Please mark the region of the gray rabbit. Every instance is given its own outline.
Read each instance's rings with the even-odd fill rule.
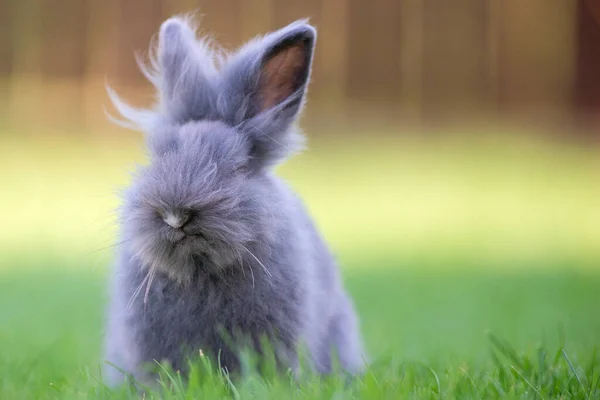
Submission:
[[[140,168],[124,195],[120,215],[120,244],[112,279],[106,331],[107,380],[114,386],[124,381],[124,372],[143,382],[154,378],[144,365],[167,360],[173,368],[185,371],[187,358],[200,350],[220,360],[221,366],[235,372],[240,366],[234,344],[244,338],[259,351],[260,338],[266,337],[273,345],[278,360],[286,368],[297,369],[300,345],[307,349],[309,362],[317,372],[330,373],[334,355],[343,369],[353,374],[361,371],[364,361],[357,318],[352,304],[341,283],[335,261],[299,199],[287,185],[274,175],[271,168],[301,147],[302,137],[293,126],[304,102],[317,31],[303,20],[250,42],[233,54],[224,54],[196,37],[195,28],[187,18],[171,18],[162,24],[151,65],[141,69],[158,90],[158,102],[152,110],[138,110],[127,105],[109,90],[114,105],[128,122],[146,133],[151,163]]]

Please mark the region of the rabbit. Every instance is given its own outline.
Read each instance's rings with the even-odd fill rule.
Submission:
[[[196,38],[196,28],[189,17],[172,17],[162,23],[150,65],[138,64],[158,92],[156,106],[147,110],[132,108],[107,87],[112,101],[126,125],[145,132],[150,163],[137,169],[130,186],[124,190],[119,215],[119,244],[111,276],[105,335],[106,376],[113,387],[131,377],[140,382],[151,382],[157,375],[144,366],[165,360],[174,370],[186,371],[188,357],[200,352],[218,359],[220,366],[230,372],[240,371],[240,360],[235,344],[247,340],[260,353],[260,339],[266,337],[272,344],[280,367],[297,372],[300,347],[307,350],[310,368],[320,374],[332,373],[334,362],[351,375],[361,373],[365,360],[358,318],[352,301],[342,283],[336,262],[298,195],[272,171],[280,162],[303,148],[303,137],[297,128],[297,118],[303,108],[317,33],[307,20],[299,20],[262,37],[257,37],[229,55]],[[234,343],[225,338],[229,334]]]

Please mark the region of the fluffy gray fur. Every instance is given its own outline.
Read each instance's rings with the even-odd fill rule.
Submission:
[[[302,139],[293,126],[303,105],[317,31],[305,21],[297,21],[280,30],[250,42],[231,55],[223,55],[195,37],[195,29],[187,19],[172,18],[163,23],[159,33],[157,51],[144,72],[157,89],[158,103],[152,110],[135,110],[109,91],[115,105],[128,122],[146,132],[151,162],[139,170],[131,186],[125,191],[120,212],[120,243],[112,281],[105,347],[108,366],[105,374],[112,386],[123,382],[123,371],[146,383],[154,376],[143,367],[156,361],[167,361],[176,369],[185,370],[187,357],[200,351],[219,358],[222,366],[233,372],[240,366],[233,344],[226,342],[223,332],[236,337],[240,333],[255,346],[263,335],[272,341],[279,360],[292,369],[296,367],[298,347],[306,345],[313,368],[322,373],[331,371],[334,351],[343,369],[356,374],[363,368],[363,358],[360,334],[354,308],[341,283],[335,262],[299,199],[286,184],[272,173],[272,167],[298,149]],[[291,52],[293,76],[282,86],[294,89],[289,95],[267,110],[260,106],[266,89],[262,81],[266,62],[295,45],[303,53]],[[174,218],[184,225],[177,227],[168,225],[165,218]]]

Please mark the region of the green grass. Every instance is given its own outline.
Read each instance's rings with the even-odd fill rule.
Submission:
[[[594,351],[600,340],[600,314],[597,307],[600,277],[570,272],[540,272],[541,267],[519,273],[482,272],[473,267],[470,272],[451,272],[448,266],[436,273],[419,271],[391,260],[380,259],[372,265],[354,265],[344,276],[360,312],[366,342],[374,361],[366,375],[346,386],[339,380],[308,377],[294,385],[286,375],[262,378],[251,374],[243,379],[231,382],[215,371],[210,377],[205,373],[196,376],[190,386],[174,384],[166,376],[164,383],[169,390],[152,398],[257,398],[390,398],[487,398],[501,396],[524,398],[594,398],[599,396],[600,362]],[[100,383],[101,337],[105,296],[105,273],[86,262],[70,265],[71,261],[55,257],[43,261],[44,269],[23,265],[26,272],[15,270],[3,274],[0,284],[0,399],[91,398],[133,398],[125,393],[111,393]]]
[[[600,398],[600,359],[594,350],[600,345],[600,267],[600,150],[540,141],[519,132],[456,137],[399,138],[396,131],[375,141],[368,135],[354,136],[342,135],[312,142],[312,150],[284,166],[279,172],[301,193],[340,260],[346,283],[357,304],[366,343],[374,361],[365,375],[351,382],[306,376],[293,384],[287,376],[249,374],[238,381],[200,363],[188,386],[176,375],[164,375],[164,390],[146,394],[146,398],[369,399],[428,398]],[[0,134],[2,229],[0,233],[0,399],[41,399],[136,398],[135,393],[109,391],[100,383],[101,349],[107,270],[113,252],[115,191],[127,181],[127,169],[135,162],[144,162],[139,136],[97,137],[47,135],[34,137]]]

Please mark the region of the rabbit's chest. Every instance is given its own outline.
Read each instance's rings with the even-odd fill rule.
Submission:
[[[164,286],[158,287],[149,296],[141,311],[142,317],[148,329],[152,329],[158,332],[167,330],[171,333],[176,330],[183,333],[196,334],[206,331],[212,331],[215,326],[219,325],[224,327],[238,329],[249,328],[264,320],[273,320],[269,315],[272,311],[265,299],[269,298],[274,300],[274,294],[263,289],[261,294],[252,293],[234,287],[212,283],[192,288],[183,289],[179,287]]]
[[[218,281],[208,281],[196,286],[184,289],[171,285],[167,282],[160,282],[151,288],[145,305],[142,300],[138,305],[136,316],[132,319],[142,354],[144,359],[174,359],[184,349],[192,349],[196,352],[201,349],[206,352],[223,350],[228,335],[241,334],[254,340],[264,335],[274,334],[288,342],[293,342],[297,335],[299,325],[298,312],[294,307],[293,296],[287,296],[270,286],[251,287],[223,284]]]

